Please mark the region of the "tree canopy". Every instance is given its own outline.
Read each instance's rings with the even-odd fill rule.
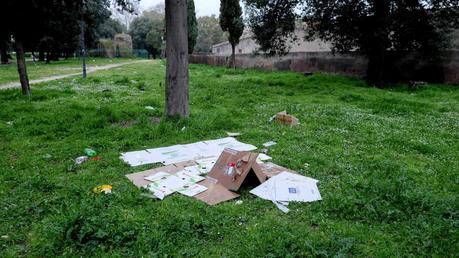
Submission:
[[[252,31],[255,40],[260,47],[260,51],[269,56],[287,54],[290,48],[288,43],[296,40],[294,32],[295,32],[296,16],[295,9],[300,2],[299,0],[245,0],[246,9],[248,24]]]
[[[211,16],[202,16],[197,19],[198,28],[199,34],[198,32],[197,42],[195,48],[196,52],[203,52],[205,53],[212,52],[212,46],[219,43],[226,41],[226,35],[222,30],[219,24],[219,19],[214,15]]]
[[[189,54],[192,54],[194,50],[196,43],[198,35],[198,32],[196,14],[194,0],[188,0],[187,3],[187,17],[188,37],[188,49]]]
[[[239,0],[221,0],[220,11],[220,25],[223,31],[228,32],[228,39],[232,47],[232,64],[234,67],[235,57],[235,47],[239,42],[240,38],[244,31],[244,24],[242,16],[242,9]]]
[[[459,1],[441,0],[374,0],[370,1],[360,0],[349,0],[345,1],[333,0],[305,0],[304,19],[308,26],[307,30],[309,39],[318,37],[331,43],[335,51],[342,52],[355,51],[367,55],[369,59],[369,66],[367,78],[370,83],[379,86],[383,85],[388,75],[385,72],[388,50],[400,57],[407,53],[417,52],[430,57],[440,57],[439,53],[449,45],[451,32],[459,26]]]
[[[2,8],[7,11],[3,12],[0,18],[0,22],[2,25],[2,38],[8,40],[13,37],[17,54],[18,68],[23,92],[26,96],[30,92],[24,56],[24,50],[53,52],[54,55],[74,52],[80,45],[79,38],[85,38],[87,43],[95,42],[97,40],[96,29],[110,17],[110,6],[113,1],[107,0],[63,0],[59,1],[49,0],[6,0],[2,2]],[[115,0],[114,2],[122,9],[130,11],[133,6],[131,0]],[[85,37],[79,37],[82,33],[86,34]]]
[[[133,42],[133,47],[136,49],[146,49],[152,57],[156,57],[160,55],[164,49],[165,25],[165,18],[164,9],[151,9],[151,10],[143,12],[142,15],[134,19],[130,27],[129,35],[131,35]]]

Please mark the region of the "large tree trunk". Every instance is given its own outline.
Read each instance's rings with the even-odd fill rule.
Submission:
[[[29,81],[27,73],[25,57],[24,52],[24,48],[22,40],[19,38],[15,38],[16,54],[18,68],[19,78],[21,83],[22,93],[23,95],[28,96],[30,95],[30,88]]]
[[[43,62],[44,60],[45,62],[45,55],[44,51],[40,50],[39,53],[39,61]]]
[[[9,63],[8,56],[8,44],[6,40],[0,39],[0,56],[1,64],[7,64]]]
[[[188,66],[188,46],[187,23],[187,0],[165,0],[166,14],[166,35],[167,39],[166,46],[167,61],[166,76],[166,115],[170,117],[177,116],[188,117],[189,113]]]
[[[369,61],[368,65],[367,78],[367,82],[371,85],[381,88],[385,86],[385,73],[386,59],[386,52],[388,37],[388,31],[386,27],[387,22],[386,20],[389,14],[389,4],[387,0],[374,0],[374,6],[373,29],[372,34],[370,37],[371,46],[367,53]]]
[[[236,46],[232,44],[232,53],[230,66],[235,69],[236,68],[235,55],[235,48]]]
[[[6,46],[3,45],[3,43],[0,43],[0,48],[1,64],[8,64],[9,62],[8,58],[8,54]]]

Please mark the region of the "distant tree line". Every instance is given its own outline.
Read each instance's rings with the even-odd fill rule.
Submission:
[[[38,53],[39,60],[55,60],[60,57],[68,57],[86,46],[94,46],[100,37],[111,36],[123,28],[116,22],[109,19],[111,14],[110,9],[112,2],[108,0],[62,0],[58,1],[52,0],[4,0],[1,4],[2,10],[5,10],[0,17],[0,23],[2,27],[0,33],[0,52],[2,62],[8,62],[8,51],[11,46],[15,50],[23,95],[29,95],[30,91],[25,60],[25,52]],[[113,2],[121,9],[132,12],[132,3],[128,0],[114,0]]]
[[[260,46],[260,50],[267,55],[283,55],[289,51],[289,42],[294,34],[296,22],[300,19],[306,24],[307,40],[318,38],[330,43],[334,52],[343,53],[359,53],[367,56],[369,61],[367,80],[370,84],[380,87],[384,86],[390,76],[388,69],[393,62],[409,54],[416,53],[430,60],[441,59],[443,51],[450,46],[452,32],[459,28],[459,1],[444,0],[302,0],[243,0],[245,4],[248,24],[254,34],[254,38]],[[301,15],[297,10],[302,10]]]
[[[145,11],[138,17],[134,18],[133,22],[131,23],[129,33],[132,38],[134,48],[147,50],[150,55],[154,58],[156,58],[164,56],[166,39],[165,30],[165,8],[164,4],[159,4]],[[198,40],[199,31],[198,24],[198,20],[196,17],[195,5],[193,0],[187,0],[187,17],[188,39],[188,49],[189,54],[193,53]]]

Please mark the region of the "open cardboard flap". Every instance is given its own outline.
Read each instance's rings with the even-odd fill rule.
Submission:
[[[294,171],[271,162],[268,162],[264,163],[260,163],[258,164],[262,172],[269,178],[270,178],[279,174],[283,172],[289,172],[294,174],[298,174],[298,173]]]
[[[241,152],[226,148],[222,153],[214,166],[208,175],[209,177],[214,179],[228,189],[234,191],[238,191],[245,180],[250,173],[255,173],[256,177],[260,184],[266,181],[267,177],[263,174],[261,169],[257,162],[258,153],[254,153],[242,151]]]

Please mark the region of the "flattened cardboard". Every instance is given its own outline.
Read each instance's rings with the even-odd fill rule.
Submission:
[[[258,164],[263,174],[264,174],[268,177],[266,178],[270,178],[279,174],[285,171],[288,172],[295,174],[299,174],[298,173],[294,171],[271,162],[266,162],[268,163],[264,163]]]
[[[280,123],[292,126],[295,126],[299,124],[299,120],[295,117],[291,115],[290,115],[285,111],[283,111],[276,114],[276,121],[278,121]]]
[[[234,199],[239,197],[240,195],[229,190],[222,185],[218,183],[215,183],[215,181],[211,179],[207,179],[197,184],[204,186],[208,188],[205,192],[195,195],[194,198],[195,198],[206,203],[211,206],[216,205],[220,203]]]
[[[210,177],[214,179],[228,189],[234,191],[238,191],[246,178],[248,174],[254,172],[260,183],[260,184],[266,181],[266,176],[262,172],[256,161],[257,159],[258,153],[244,152],[240,152],[226,148],[222,153],[214,166],[208,175]]]

